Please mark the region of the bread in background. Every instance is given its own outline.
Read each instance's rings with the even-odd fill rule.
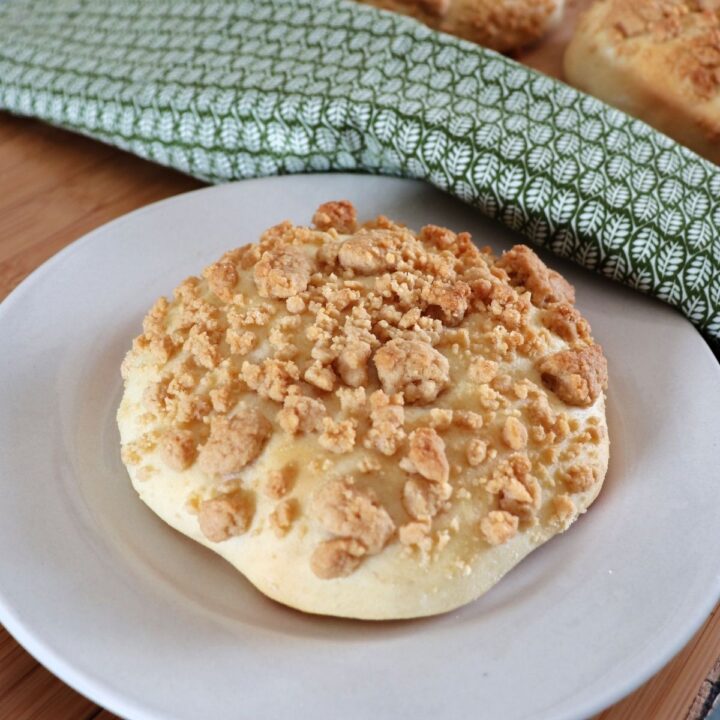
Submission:
[[[597,0],[582,17],[564,56],[565,76],[571,84],[641,119],[710,160],[720,164],[720,0]]]
[[[414,17],[432,28],[460,37],[501,52],[511,52],[536,42],[558,23],[562,17],[565,0],[361,0],[375,6]]]

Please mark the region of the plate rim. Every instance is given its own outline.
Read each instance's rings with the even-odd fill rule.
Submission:
[[[80,670],[22,621],[17,612],[8,602],[0,586],[0,621],[10,635],[40,663],[69,686],[92,701],[118,715],[139,720],[167,720],[167,716],[160,710],[153,710],[150,706],[141,704],[117,691],[100,674]],[[426,186],[422,180],[352,173],[307,173],[295,175],[254,178],[203,187],[163,198],[118,216],[96,227],[72,241],[32,270],[0,303],[0,326],[25,294],[33,292],[33,287],[54,270],[55,266],[90,243],[110,226],[118,227],[130,220],[174,203],[182,203],[186,196],[209,192],[217,193],[239,185],[258,184],[309,177],[330,176],[337,178],[362,176]],[[655,675],[681,651],[707,619],[720,598],[720,572],[714,588],[708,591],[703,602],[692,616],[685,615],[683,622],[678,624],[674,640],[667,642],[667,647],[622,685],[617,685],[582,702],[576,701],[577,712],[558,716],[558,720],[568,720],[579,717],[591,716],[614,704],[631,693]],[[706,341],[689,320],[682,318],[693,329],[697,340],[711,361],[716,364],[720,378],[720,366]]]

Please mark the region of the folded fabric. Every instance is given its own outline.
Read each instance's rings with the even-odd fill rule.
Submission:
[[[720,169],[640,122],[554,80],[480,47],[430,30],[410,19],[342,0],[189,0],[173,2],[106,2],[102,0],[10,0],[0,5],[0,107],[81,132],[155,161],[214,182],[282,173],[353,170],[421,178],[469,203],[555,253],[680,308],[709,338],[720,341]]]

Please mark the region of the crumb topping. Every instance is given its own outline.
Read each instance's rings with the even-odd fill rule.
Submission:
[[[334,453],[339,454],[350,452],[354,447],[356,434],[355,430],[356,424],[352,419],[336,422],[326,416],[323,420],[323,432],[319,436],[318,441],[321,446],[327,450]]]
[[[607,362],[599,345],[595,344],[578,349],[573,349],[556,353],[541,359],[537,364],[544,385],[569,405],[584,407],[592,405],[607,387]]]
[[[352,538],[362,543],[368,554],[376,554],[383,548],[395,531],[395,524],[386,510],[379,502],[371,490],[362,490],[356,487],[351,479],[346,478],[327,482],[317,490],[313,499],[312,509],[313,515],[323,529],[334,535]]]
[[[287,394],[284,400],[282,409],[277,414],[276,419],[280,427],[289,434],[304,433],[311,433],[319,430],[326,415],[326,406],[320,401],[297,393]]]
[[[382,216],[359,226],[353,205],[337,200],[319,207],[310,229],[283,222],[265,232],[258,243],[229,252],[204,270],[202,278],[188,278],[151,308],[121,370],[127,383],[144,378],[137,400],[138,436],[123,445],[122,460],[147,480],[158,474],[153,453],[171,470],[209,475],[209,488],[222,494],[191,505],[204,536],[216,543],[247,531],[256,509],[248,488],[256,488],[270,508],[261,526],[281,537],[290,532],[302,509],[297,497],[320,478],[332,477],[314,491],[306,511],[326,538],[318,541],[309,564],[318,578],[342,578],[391,543],[417,549],[425,560],[449,551],[450,533],[470,522],[459,509],[473,508],[473,535],[479,543],[501,544],[541,520],[563,528],[578,515],[571,497],[600,481],[585,453],[605,439],[604,427],[576,420],[574,408],[591,408],[607,385],[607,364],[587,322],[573,306],[574,289],[525,246],[517,246],[496,260],[488,249],[478,250],[469,235],[430,225],[416,233]],[[470,553],[457,566],[469,569]]]
[[[445,443],[437,432],[431,428],[420,428],[410,433],[408,445],[408,454],[400,462],[400,467],[410,473],[416,473],[433,482],[441,484],[447,484],[449,476],[449,465],[445,450]]]
[[[585,465],[576,465],[569,468],[564,474],[563,479],[568,490],[573,493],[583,492],[590,489],[598,480],[592,467]]]
[[[320,543],[316,548],[310,558],[310,566],[313,573],[320,579],[331,579],[345,577],[353,573],[360,564],[367,553],[365,546],[358,541],[351,538],[334,538]]]
[[[264,252],[260,259],[254,267],[253,274],[258,293],[263,298],[288,298],[296,295],[306,289],[310,278],[312,266],[305,254],[299,248],[292,246],[287,246]]]
[[[354,232],[357,226],[357,217],[355,207],[347,200],[333,201],[325,203],[319,206],[312,219],[313,224],[319,229],[325,231],[333,229],[342,234],[349,234]]]
[[[285,496],[292,488],[297,472],[297,468],[295,464],[286,464],[283,468],[269,472],[264,484],[264,493],[271,499],[279,500]]]
[[[542,307],[551,303],[558,303],[562,302],[573,304],[575,300],[574,288],[558,273],[549,269],[531,249],[524,245],[518,245],[503,254],[496,266],[505,270],[508,274],[512,283],[517,286],[522,286],[530,292],[534,303]]]
[[[279,502],[269,516],[269,523],[275,533],[276,537],[281,538],[286,536],[298,514],[298,504],[296,499],[292,498],[286,498]]]
[[[164,463],[173,470],[182,471],[186,469],[194,462],[197,455],[197,449],[193,433],[187,430],[175,429],[167,432],[163,438],[161,446],[161,457]]]
[[[480,521],[480,528],[483,536],[490,545],[499,545],[505,543],[517,534],[519,523],[518,517],[504,510],[492,511]]]
[[[200,466],[205,472],[213,474],[224,474],[238,472],[258,456],[269,436],[272,428],[268,420],[257,410],[243,409],[231,417],[219,415],[212,418],[209,438],[200,450],[198,461]]]
[[[406,402],[428,403],[434,400],[449,381],[449,363],[446,357],[426,342],[398,338],[389,341],[376,352],[373,359],[383,390],[390,395],[403,392]]]
[[[212,499],[203,501],[199,506],[198,521],[200,529],[204,536],[212,542],[221,542],[233,537],[244,534],[249,528],[254,512],[254,508],[250,496],[241,490],[230,493],[224,494]]]
[[[613,0],[605,6],[605,22],[613,33],[612,40],[625,55],[642,54],[649,42],[661,46],[664,53],[663,66],[684,83],[684,92],[696,100],[709,101],[715,98],[720,88],[720,7],[712,0],[641,0],[631,3]]]

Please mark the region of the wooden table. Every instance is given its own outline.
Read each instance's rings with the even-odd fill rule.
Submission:
[[[0,113],[0,300],[41,263],[69,243],[103,223],[156,200],[201,187],[200,182],[84,138],[28,120],[16,118]],[[687,646],[664,669],[633,694],[597,717],[602,720],[680,720],[697,717],[704,700],[698,694],[720,676],[720,605]],[[0,626],[0,720],[111,720],[114,716],[70,689],[36,662]],[[546,41],[542,49],[525,54],[523,61],[557,75],[563,46],[570,31],[570,23]],[[577,7],[571,8],[571,19]]]

